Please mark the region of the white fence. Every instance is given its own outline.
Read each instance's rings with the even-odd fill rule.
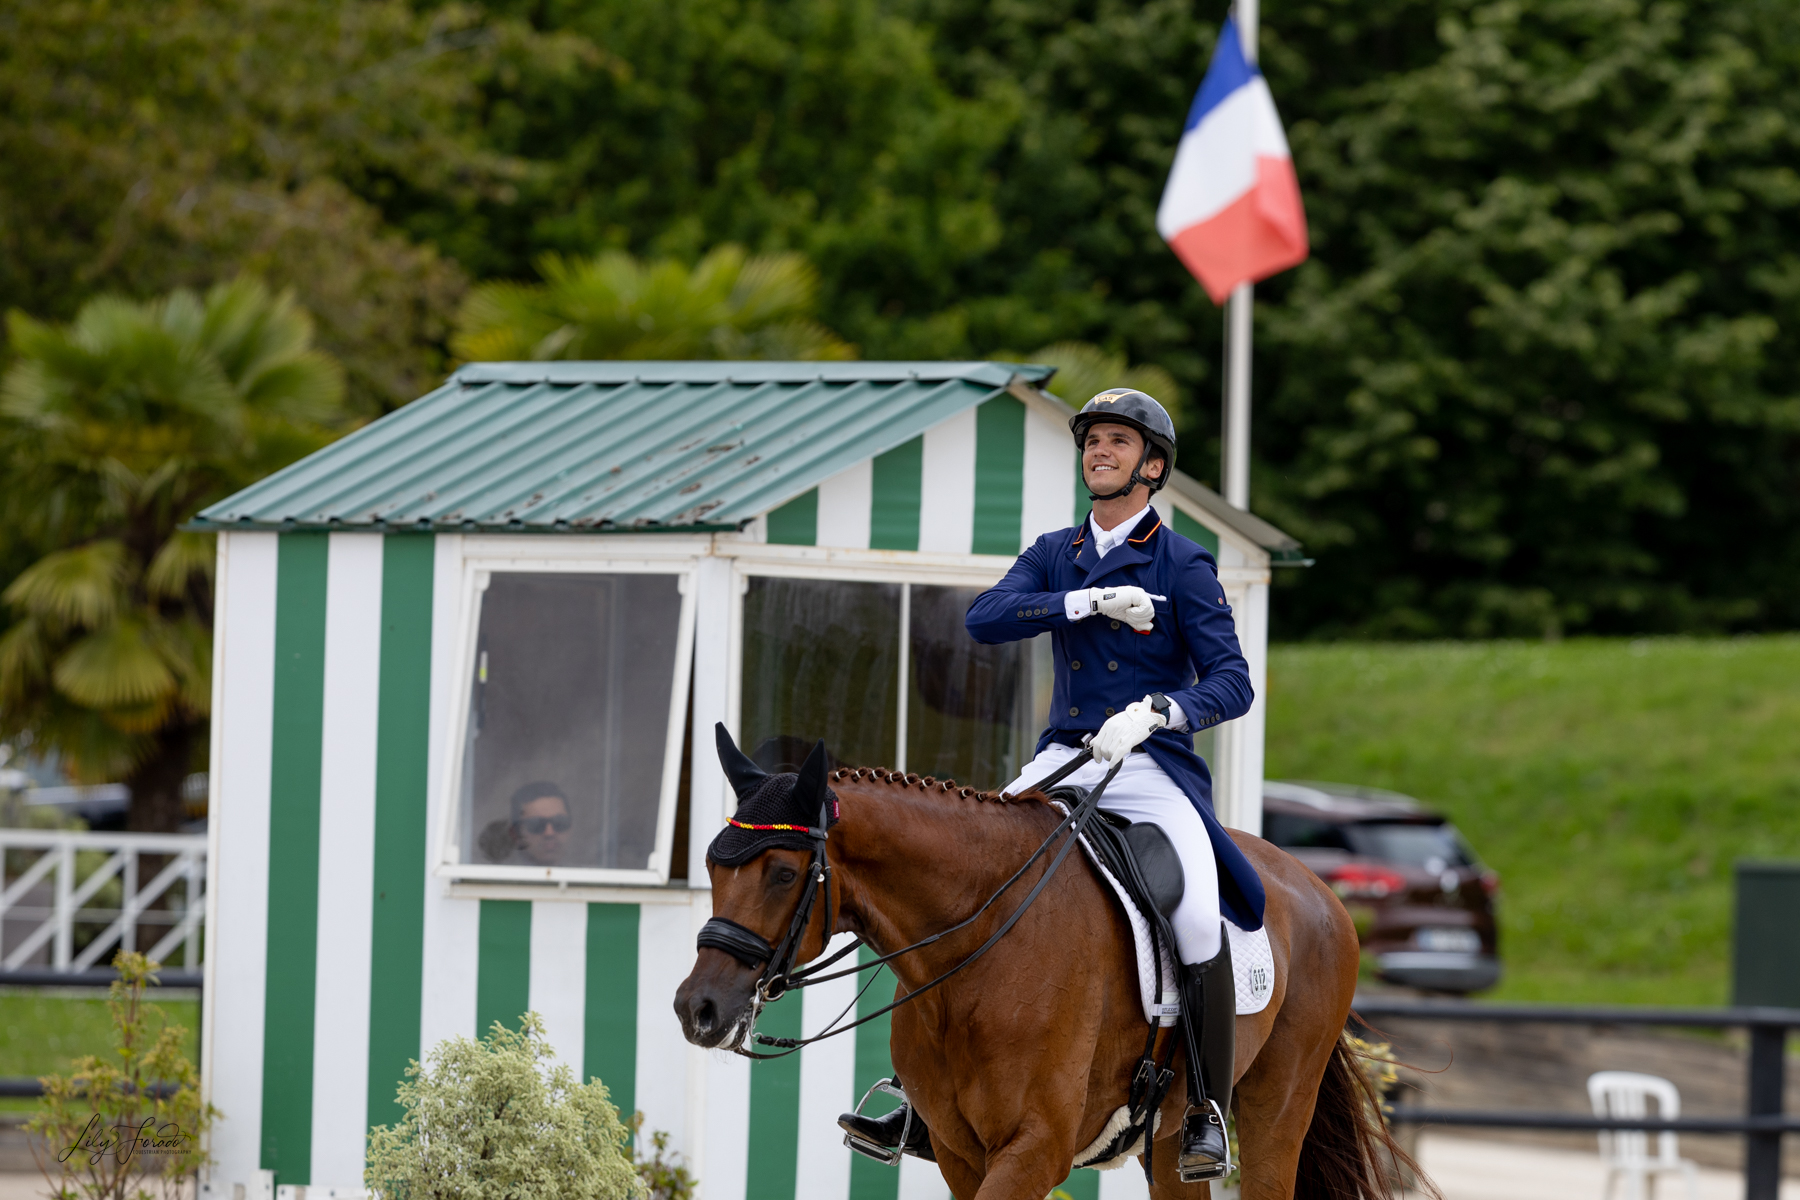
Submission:
[[[0,829],[0,852],[5,864],[0,881],[0,970],[45,966],[72,973],[108,965],[116,949],[140,950],[148,940],[147,956],[171,966],[179,965],[170,957],[179,951],[181,967],[195,968],[202,963],[206,835],[72,832]],[[144,881],[145,857],[155,875]]]

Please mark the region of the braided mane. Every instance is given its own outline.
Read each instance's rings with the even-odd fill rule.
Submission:
[[[903,773],[885,768],[849,767],[834,770],[829,777],[832,782],[859,782],[864,780],[904,787],[917,787],[926,792],[935,792],[988,803],[1016,803],[1029,797],[1032,802],[1039,802],[1035,795],[1028,793],[1026,797],[1010,797],[1002,792],[979,791],[968,787],[959,787],[954,780],[938,780],[930,776],[921,776],[915,773]]]

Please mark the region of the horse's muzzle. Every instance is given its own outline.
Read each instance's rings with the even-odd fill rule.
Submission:
[[[715,949],[702,949],[694,969],[677,990],[674,1007],[685,1037],[691,1043],[706,1048],[718,1047],[732,1040],[749,1018],[753,1003],[757,971],[745,967],[725,953]]]

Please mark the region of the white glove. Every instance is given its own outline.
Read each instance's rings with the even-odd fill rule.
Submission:
[[[1153,597],[1143,589],[1135,586],[1124,585],[1115,587],[1099,587],[1087,589],[1090,611],[1096,611],[1112,619],[1122,621],[1141,632],[1151,630],[1154,618]]]
[[[1120,761],[1136,747],[1149,738],[1152,733],[1168,723],[1167,718],[1152,710],[1149,696],[1130,704],[1122,711],[1107,719],[1090,744],[1096,760],[1108,764]]]

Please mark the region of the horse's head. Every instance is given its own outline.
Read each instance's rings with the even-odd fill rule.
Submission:
[[[834,911],[828,875],[821,883],[824,831],[835,818],[835,798],[827,788],[824,743],[818,743],[797,774],[768,775],[737,748],[722,725],[716,731],[721,762],[738,798],[738,813],[708,848],[707,867],[711,881],[713,917],[702,932],[697,963],[677,991],[674,1008],[688,1041],[704,1047],[737,1046],[747,1034],[760,1001],[758,987],[769,975],[791,969],[822,954],[831,932],[826,923]],[[804,925],[794,924],[804,909]]]

